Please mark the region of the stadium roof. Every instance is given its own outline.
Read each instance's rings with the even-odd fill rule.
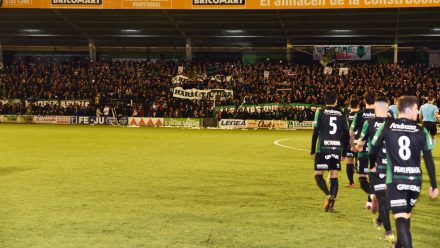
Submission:
[[[420,46],[432,48],[440,48],[440,8],[404,8],[400,9],[362,9],[320,10],[104,10],[28,9],[0,9],[0,40],[3,46],[88,46],[90,39],[98,47],[185,47],[186,40],[190,40],[193,47],[243,48],[250,47],[260,48],[277,47],[285,47],[288,42],[293,45],[336,44],[392,45],[397,37],[400,46]]]

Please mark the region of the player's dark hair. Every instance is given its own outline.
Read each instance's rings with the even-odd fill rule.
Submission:
[[[428,101],[430,102],[435,101],[436,98],[434,94],[432,93],[431,92],[428,96]]]
[[[336,102],[338,97],[336,93],[332,91],[328,91],[330,92],[325,93],[324,100],[325,104],[328,105],[334,105]]]
[[[397,108],[399,113],[404,113],[406,109],[413,107],[413,106],[418,104],[418,99],[414,96],[402,96],[398,98],[397,103]]]
[[[375,102],[380,102],[389,103],[389,99],[382,93],[377,93],[375,98]]]
[[[358,108],[360,103],[359,100],[358,96],[353,94],[352,96],[351,94],[350,101],[350,107],[351,109]]]
[[[364,95],[364,99],[366,103],[366,104],[371,105],[373,105],[375,101],[375,97],[376,95],[375,91],[367,91]]]

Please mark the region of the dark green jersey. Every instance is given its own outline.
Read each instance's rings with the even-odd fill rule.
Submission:
[[[318,137],[318,152],[324,151],[329,152],[337,150],[339,152],[346,148],[347,146],[349,134],[348,133],[348,125],[347,120],[344,114],[338,109],[334,107],[327,107],[318,111],[317,111],[315,115],[315,119],[313,123],[314,128],[314,132]],[[314,142],[312,138],[312,154],[314,151]]]
[[[392,118],[386,117],[376,117],[372,119],[367,119],[364,123],[362,131],[360,135],[361,140],[367,143],[365,152],[368,152],[371,148],[371,141],[379,127],[385,123],[386,122],[388,122],[392,120]],[[387,161],[386,154],[386,150],[385,143],[384,145],[383,143],[378,152],[376,162],[377,160],[377,173],[385,173],[386,171]]]
[[[374,109],[366,109],[363,111],[359,111],[354,117],[353,121],[350,126],[350,131],[354,133],[355,135],[355,140],[358,140],[362,131],[363,125],[366,120],[375,118],[375,113]],[[367,149],[366,144],[365,144],[363,148],[363,152],[357,154],[362,157],[362,154],[367,154],[366,149]]]
[[[351,112],[347,114],[346,114],[349,127],[351,127],[352,124],[356,115],[358,112]]]
[[[379,128],[372,140],[371,145],[371,154],[377,154],[379,149],[385,144],[387,153],[387,183],[396,183],[408,185],[420,185],[422,181],[421,160],[421,151],[427,152],[431,150],[433,145],[428,132],[422,127],[415,122],[409,119],[399,118],[386,123]]]

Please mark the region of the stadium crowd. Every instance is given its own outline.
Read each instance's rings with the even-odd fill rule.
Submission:
[[[290,65],[279,63],[259,63],[254,65],[239,63],[193,63],[183,65],[182,75],[189,78],[177,84],[172,79],[178,74],[179,64],[173,61],[141,62],[92,62],[85,64],[73,62],[58,63],[46,58],[39,63],[27,63],[16,61],[4,67],[0,74],[0,99],[18,99],[30,102],[27,106],[19,101],[12,103],[0,102],[0,114],[69,115],[92,115],[109,114],[108,108],[113,108],[121,116],[189,117],[247,118],[270,119],[312,120],[314,113],[311,107],[291,107],[289,103],[299,103],[323,105],[324,93],[332,90],[338,94],[340,107],[346,105],[351,94],[362,95],[369,90],[381,91],[391,99],[397,96],[408,94],[424,99],[430,91],[437,92],[437,99],[440,99],[440,91],[435,90],[440,87],[440,68],[421,64],[375,65],[359,64],[349,65],[349,74],[340,76],[336,67],[330,75],[324,73],[322,66]],[[234,93],[231,99],[222,98],[214,100],[194,100],[174,98],[172,90],[176,85],[188,89],[232,89]],[[261,105],[266,103],[277,103],[281,106],[279,110],[260,111],[253,113],[246,111],[239,106],[254,105]],[[66,106],[55,104],[40,104],[36,100],[72,100],[90,100],[90,105],[73,104]],[[218,110],[214,107],[234,104],[236,111]]]

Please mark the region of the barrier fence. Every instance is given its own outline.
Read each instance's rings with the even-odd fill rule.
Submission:
[[[0,115],[0,123],[33,124],[73,125],[115,125],[130,126],[153,127],[168,127],[191,128],[209,128],[232,129],[273,129],[282,130],[305,129],[312,129],[312,121],[305,121],[301,122],[297,121],[279,120],[253,120],[231,119],[222,119],[218,121],[214,118],[168,118],[146,117],[125,117],[119,118],[104,116],[97,117],[95,116],[50,116],[28,115]]]

